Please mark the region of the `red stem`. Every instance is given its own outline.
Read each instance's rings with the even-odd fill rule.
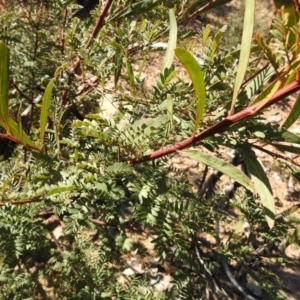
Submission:
[[[107,1],[99,17],[95,26],[94,27],[90,37],[86,45],[85,44],[85,49],[88,49],[90,46],[93,40],[97,35],[100,30],[103,26],[104,24],[104,20],[107,14],[109,9],[112,4],[113,0],[107,0]],[[73,67],[75,74],[80,65],[80,59],[78,56],[77,59]]]
[[[256,114],[260,111],[269,106],[275,103],[293,93],[300,90],[300,81],[294,81],[294,82],[283,88],[277,92],[275,94],[270,100],[263,105],[259,102],[233,115],[227,117],[218,123],[207,129],[181,142],[153,152],[151,154],[147,155],[128,161],[128,164],[132,165],[137,164],[148,161],[151,161],[185,148],[197,142],[215,134],[225,131],[230,126],[248,117]]]

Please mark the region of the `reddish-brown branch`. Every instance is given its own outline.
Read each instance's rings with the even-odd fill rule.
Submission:
[[[109,9],[113,2],[113,0],[108,0],[105,5],[101,14],[98,19],[96,24],[93,30],[89,40],[85,48],[87,49],[90,45],[92,42],[92,41],[97,35],[99,31],[102,27],[104,23],[104,18],[105,18],[107,14]]]
[[[103,26],[104,24],[104,20],[113,1],[114,0],[107,0],[107,1],[99,17],[95,26],[87,43],[85,47],[85,49],[88,49],[91,44],[93,40],[97,35],[100,30]],[[73,73],[76,75],[78,72],[81,62],[81,58],[78,56],[74,64],[73,65]],[[63,106],[67,105],[68,101],[69,91],[68,89],[62,92],[62,106]]]
[[[233,115],[227,117],[218,123],[207,129],[185,140],[174,145],[169,146],[165,148],[155,151],[148,155],[128,161],[131,165],[154,160],[190,146],[197,142],[202,140],[215,134],[223,132],[228,129],[228,127],[248,117],[256,114],[260,111],[294,93],[300,89],[300,81],[294,81],[294,82],[283,88],[277,92],[275,94],[270,100],[263,105],[259,102]]]
[[[60,33],[61,47],[61,54],[64,55],[65,45],[65,28],[67,20],[68,13],[67,9],[64,9],[63,14],[62,29]]]
[[[104,20],[107,14],[109,9],[113,2],[113,0],[107,0],[107,1],[99,17],[95,26],[94,27],[90,37],[86,45],[85,44],[85,49],[88,49],[90,46],[93,40],[98,34],[100,30],[103,26],[104,24]],[[80,65],[80,57],[77,57],[77,59],[74,65],[73,66],[73,70],[75,74]]]
[[[44,154],[46,153],[44,149],[40,149],[29,145],[25,145],[22,140],[19,139],[10,134],[4,134],[0,133],[0,138],[7,139],[12,141],[18,144],[21,144],[28,149],[40,152],[40,153],[44,153]]]

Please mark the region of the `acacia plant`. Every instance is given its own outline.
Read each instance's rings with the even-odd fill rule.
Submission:
[[[284,248],[299,240],[299,219],[287,217],[298,209],[297,205],[277,215],[269,181],[254,152],[254,147],[280,159],[292,175],[299,180],[300,137],[288,131],[300,115],[300,97],[295,102],[282,126],[270,124],[265,119],[263,111],[300,89],[299,52],[299,8],[297,0],[274,0],[274,16],[268,37],[253,32],[255,16],[255,0],[246,0],[241,44],[230,50],[221,42],[227,26],[212,31],[210,24],[196,30],[188,26],[189,22],[213,7],[230,2],[225,0],[206,1],[198,0],[148,0],[142,1],[102,0],[87,18],[75,12],[81,7],[72,0],[23,1],[2,1],[0,44],[0,136],[1,172],[0,231],[1,235],[0,294],[3,299],[228,299],[238,296],[244,299],[282,299],[279,277],[270,271],[262,258],[268,256],[277,266],[297,263],[284,255]],[[209,168],[217,170],[217,180],[223,174],[236,182],[230,195],[208,195],[188,181],[185,173],[172,166],[172,157],[185,156],[207,166],[202,179],[202,188]],[[172,275],[172,287],[160,293],[151,281],[151,266],[155,263],[162,268],[166,262],[177,269]],[[159,52],[164,58],[160,74],[152,86],[145,86],[149,76],[146,66],[152,63],[154,53]],[[133,257],[143,261],[144,271],[138,276],[122,276],[127,261]],[[235,150],[235,157],[232,163],[217,158],[215,154],[220,146]],[[229,235],[221,235],[216,224],[236,223]],[[246,288],[249,275],[261,289],[256,294]],[[153,245],[155,254],[150,254],[140,241],[147,236]],[[246,221],[251,233],[245,234],[238,229]],[[267,144],[283,152],[266,150],[261,144]],[[287,156],[286,152],[295,153],[294,160]],[[53,229],[63,228],[58,236]],[[276,247],[277,253],[266,250]]]

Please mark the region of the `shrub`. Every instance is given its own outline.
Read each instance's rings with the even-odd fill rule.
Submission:
[[[299,115],[299,97],[282,127],[266,123],[262,111],[300,89],[298,32],[299,16],[291,0],[283,8],[278,5],[268,39],[256,34],[252,44],[254,1],[247,1],[241,45],[223,52],[219,48],[226,26],[213,33],[208,24],[200,34],[183,26],[177,26],[226,1],[203,2],[199,1],[102,1],[87,19],[80,20],[74,10],[80,8],[74,1],[13,1],[1,15],[0,52],[0,83],[1,167],[1,235],[0,294],[3,299],[47,298],[60,299],[172,299],[233,298],[235,293],[245,298],[280,299],[280,285],[277,278],[260,259],[266,256],[273,257],[278,265],[296,263],[283,255],[285,247],[299,240],[298,219],[287,217],[297,209],[297,205],[281,214],[275,214],[274,201],[268,179],[255,154],[256,141],[261,141],[283,151],[299,154],[300,137],[288,131]],[[230,195],[206,197],[202,188],[197,192],[184,173],[172,165],[172,158],[179,154],[217,170],[215,182],[224,174],[236,182]],[[159,292],[151,282],[153,264],[161,268],[167,263],[175,268],[172,288]],[[160,74],[153,86],[146,87],[147,73],[145,67],[168,41]],[[135,276],[122,276],[127,261],[134,258],[142,260],[144,270]],[[298,163],[287,156],[271,151],[267,153],[283,160],[291,174],[299,179]],[[235,150],[235,157],[231,164],[212,155],[221,146]],[[237,215],[229,234],[223,235],[215,228],[219,224],[233,223],[228,207]],[[258,295],[246,290],[244,278],[253,277],[260,287]],[[193,37],[201,47],[201,58],[183,46]],[[142,244],[145,235],[154,246],[153,254]],[[240,282],[233,276],[232,269],[241,270]],[[243,223],[249,227],[250,233],[239,231]],[[179,60],[181,67],[175,67],[174,56]],[[276,254],[267,251],[277,247]],[[206,170],[201,183],[206,182]],[[188,74],[178,72],[179,68]]]

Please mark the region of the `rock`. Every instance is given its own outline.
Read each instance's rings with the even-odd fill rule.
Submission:
[[[252,292],[252,293],[258,297],[261,297],[262,295],[262,289],[256,281],[248,274],[247,273],[246,279],[247,281],[246,286],[248,290]],[[259,276],[258,272],[252,272]]]
[[[285,250],[285,255],[289,258],[295,260],[299,260],[300,258],[300,250],[299,246],[295,245],[296,244],[292,244],[288,246]]]
[[[291,129],[290,128],[290,132],[291,132],[298,135],[300,134],[300,126],[297,126],[295,127]]]
[[[273,115],[269,117],[268,117],[267,121],[268,119],[268,122],[271,122],[278,123],[282,121],[282,117],[281,116],[277,114],[278,115]]]
[[[135,273],[133,269],[131,268],[126,268],[122,273],[122,274],[130,276],[130,275],[134,275]]]
[[[99,105],[103,116],[107,118],[111,118],[118,113],[118,103],[114,102],[114,99],[112,95],[108,94],[105,94],[101,99]]]
[[[163,292],[163,291],[171,289],[174,284],[172,283],[171,282],[172,279],[170,275],[166,275],[158,274],[154,279],[153,277],[150,281],[150,284],[154,285],[155,289],[159,292]]]
[[[279,173],[277,172],[271,172],[270,177],[271,175],[272,180],[276,183],[281,183],[283,181]]]
[[[283,207],[284,205],[284,203],[277,197],[275,197],[275,205],[278,207]]]
[[[145,273],[145,272],[141,263],[140,263],[136,260],[138,259],[132,258],[126,262],[126,263],[128,267],[121,273],[125,275],[143,274]]]
[[[288,184],[288,190],[290,191],[294,191],[294,180],[293,176],[290,176],[288,182],[287,186]]]
[[[133,208],[127,203],[122,203],[120,207],[120,211],[122,216],[125,221],[129,221],[132,220],[133,216]]]

